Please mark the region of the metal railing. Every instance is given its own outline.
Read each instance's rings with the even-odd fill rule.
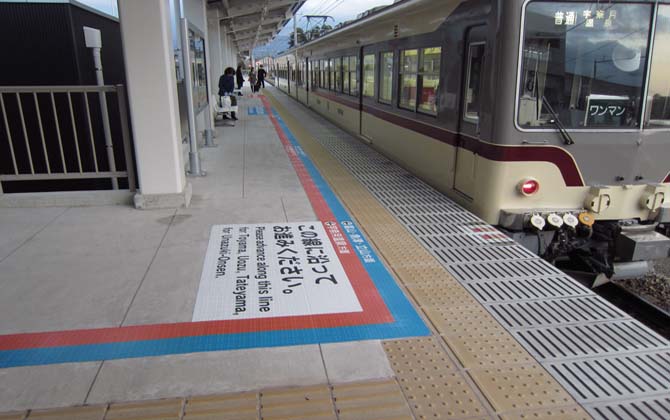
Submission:
[[[136,182],[128,119],[128,111],[124,86],[28,86],[16,87],[0,86],[0,194],[3,194],[2,181],[53,181],[74,182],[86,179],[79,187],[70,185],[66,189],[119,189],[119,180],[129,191],[136,191]],[[117,170],[117,165],[125,169]],[[47,189],[53,192],[53,186]]]

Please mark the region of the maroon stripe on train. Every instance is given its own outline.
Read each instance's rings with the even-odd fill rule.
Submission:
[[[338,103],[346,106],[355,110],[359,110],[359,103],[357,102],[335,94],[311,90],[310,93]]]
[[[362,111],[366,112],[388,122],[419,133],[454,146],[460,146],[489,160],[509,162],[520,162],[533,161],[548,162],[557,166],[560,170],[566,186],[571,187],[585,186],[575,162],[567,151],[559,147],[543,146],[502,146],[483,142],[471,137],[460,135],[451,131],[414,120],[374,107],[362,104]],[[310,91],[315,95],[344,105],[357,110],[359,106],[356,102],[329,93]],[[670,173],[665,181],[670,182]]]
[[[489,160],[518,162],[533,161],[539,161],[552,163],[558,167],[567,187],[585,186],[576,164],[569,153],[562,148],[547,146],[542,147],[534,146],[504,146],[486,143],[474,138],[451,132],[445,129],[423,123],[388,112],[375,107],[363,105],[363,111],[389,122],[430,137],[453,146],[460,146]]]

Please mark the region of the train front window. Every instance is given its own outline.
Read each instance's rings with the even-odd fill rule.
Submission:
[[[553,127],[557,119],[567,129],[630,129],[639,127],[652,16],[652,4],[589,2],[554,2],[534,1],[527,6],[525,18],[524,38],[518,110],[518,121],[521,126],[527,128]]]

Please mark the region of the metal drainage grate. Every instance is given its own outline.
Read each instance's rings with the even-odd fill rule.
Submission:
[[[521,246],[515,245],[507,246],[509,245],[501,246],[495,245],[493,246],[483,246],[447,249],[436,250],[435,252],[444,263],[449,265],[454,264],[475,262],[498,261],[518,260],[527,259],[536,259],[537,257]]]
[[[669,344],[636,321],[629,320],[569,326],[564,326],[517,331],[515,335],[533,354],[540,361],[597,356],[614,353],[635,352],[667,349]]]
[[[471,232],[473,226],[485,226],[485,222],[473,222],[469,224],[451,224],[447,223],[425,224],[417,224],[405,225],[417,236],[436,236],[454,234],[467,234]]]
[[[389,210],[393,213],[398,215],[405,214],[428,214],[435,213],[439,214],[450,213],[460,213],[464,212],[462,208],[456,204],[446,202],[438,205],[418,206],[403,206],[397,207],[393,206],[389,206]]]
[[[656,393],[666,397],[670,394],[670,351],[656,353],[633,355],[621,355],[582,360],[550,363],[546,364],[549,370],[571,393],[580,402],[585,403],[608,399],[622,399],[638,397]]]
[[[520,278],[532,278],[546,276],[560,276],[564,275],[560,270],[540,259],[536,259],[490,262],[483,262],[460,264],[453,264],[448,266],[449,271],[458,279],[463,282]]]
[[[586,407],[588,412],[597,420],[609,420],[613,419],[624,420],[665,420],[670,419],[670,397],[646,398],[623,402],[617,402],[602,404],[593,404]]]
[[[398,215],[397,217],[403,222],[408,225],[437,224],[443,223],[450,224],[462,224],[471,225],[474,223],[483,223],[483,221],[472,214],[464,213],[434,213],[430,214]],[[511,241],[509,237],[507,241]]]
[[[596,295],[573,298],[556,299],[537,301],[533,301],[493,304],[487,306],[495,317],[510,329],[529,328],[553,325],[561,325],[571,323],[581,323],[597,321],[613,320],[626,318],[625,314],[603,300]]]
[[[585,296],[594,295],[589,290],[576,283],[566,276],[554,276],[550,277],[542,277],[511,280],[476,282],[469,282],[464,285],[479,301],[486,304],[493,303],[511,302],[568,297]]]

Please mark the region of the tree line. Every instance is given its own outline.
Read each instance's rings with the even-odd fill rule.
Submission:
[[[325,24],[321,26],[316,26],[306,31],[298,27],[295,32],[297,33],[297,40],[299,45],[303,44],[310,41],[314,40],[322,36],[333,29],[331,25]],[[289,43],[289,47],[294,47],[295,38],[294,31],[290,35]]]

